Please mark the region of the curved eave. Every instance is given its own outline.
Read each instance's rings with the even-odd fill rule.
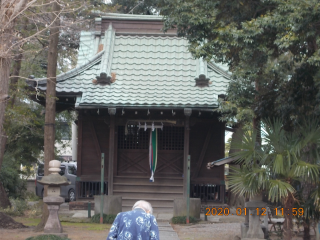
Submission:
[[[130,20],[145,21],[149,21],[147,22],[154,21],[163,21],[163,16],[153,15],[146,15],[128,14],[123,14],[111,13],[107,13],[100,18],[96,18],[95,21],[101,21],[101,19],[119,20]]]
[[[219,67],[214,63],[210,62],[208,62],[208,67],[220,74],[224,77],[228,79],[231,79],[231,74],[230,74]]]
[[[101,61],[102,55],[104,54],[104,50],[95,55],[85,63],[65,73],[63,73],[57,76],[57,83],[60,82],[67,80],[67,79],[75,76],[83,72],[94,65],[100,61]],[[38,82],[38,88],[43,91],[46,90],[47,78],[37,78],[36,77],[35,82]]]
[[[149,109],[147,108],[160,109],[179,109],[188,108],[197,109],[205,111],[212,111],[218,107],[218,105],[187,105],[189,104],[183,105],[177,105],[171,104],[167,105],[161,104],[157,105],[139,104],[136,105],[132,104],[89,104],[81,103],[80,105],[76,106],[77,109],[81,109],[100,108],[108,108],[112,107],[117,108],[144,108]]]

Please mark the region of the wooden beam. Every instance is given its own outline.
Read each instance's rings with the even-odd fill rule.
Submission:
[[[197,178],[199,173],[199,171],[203,163],[204,158],[207,151],[208,146],[211,138],[213,129],[212,125],[211,124],[207,133],[205,141],[204,141],[202,149],[199,157],[197,163],[195,170],[193,173],[192,178]]]
[[[78,122],[78,141],[77,146],[78,144],[77,153],[77,175],[80,176],[82,175],[82,156],[81,158],[82,152],[82,139],[83,139],[82,135],[83,125],[83,121],[81,113],[79,113]]]
[[[184,153],[183,172],[183,196],[186,197],[187,197],[187,176],[188,166],[187,166],[189,151],[189,135],[190,131],[189,126],[190,118],[192,111],[193,110],[189,108],[185,108],[184,111],[185,116],[186,116],[185,120],[184,133]]]
[[[97,160],[99,163],[100,166],[101,158],[101,150],[100,146],[96,133],[93,123],[92,119],[89,123],[90,130],[92,138],[95,148],[97,155]]]
[[[113,195],[113,181],[114,163],[114,156],[115,138],[115,118],[116,108],[108,108],[108,112],[110,116],[109,135],[109,154],[108,173],[108,195]]]
[[[119,126],[115,125],[115,137],[114,152],[114,163],[113,167],[114,167],[113,175],[116,176],[117,176],[118,168],[118,127]]]
[[[83,121],[81,112],[79,112],[78,123],[78,135],[77,152],[77,176],[81,176],[82,174],[82,157],[81,159],[82,151],[82,138],[83,140],[82,133],[82,129]],[[79,199],[80,189],[79,182],[77,182],[77,186],[76,199]]]

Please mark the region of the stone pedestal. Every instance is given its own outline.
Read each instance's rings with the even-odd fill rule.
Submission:
[[[179,216],[186,216],[187,214],[187,207],[186,198],[177,198],[179,199],[174,199],[174,203],[173,214],[174,217]],[[190,198],[190,203],[189,216],[191,216],[197,219],[200,219],[201,203],[201,199],[199,198]]]
[[[241,239],[245,239],[247,237],[247,233],[249,228],[249,224],[243,223],[242,222],[240,227],[241,229]]]
[[[44,228],[44,233],[51,234],[55,234],[62,233],[63,231],[59,218],[58,213],[59,209],[61,204],[64,203],[64,198],[57,196],[47,196],[49,197],[44,197],[43,202],[47,204],[48,205],[49,215],[48,219]]]
[[[104,195],[103,212],[103,213],[108,215],[111,214],[116,215],[121,212],[122,212],[122,197],[117,195]],[[99,214],[100,212],[101,195],[95,195],[94,198],[94,210],[95,214]]]
[[[51,160],[49,163],[49,172],[51,172],[49,175],[45,176],[37,182],[44,185],[48,185],[47,194],[48,196],[43,198],[43,202],[47,204],[48,209],[49,213],[49,216],[44,228],[44,234],[52,234],[67,237],[67,234],[62,233],[63,231],[58,215],[58,212],[61,204],[66,200],[58,195],[60,195],[60,187],[65,186],[70,184],[65,176],[60,176],[59,171],[60,173],[60,169],[61,163],[57,160]]]
[[[262,229],[260,222],[260,215],[262,212],[262,208],[266,208],[266,203],[263,202],[257,198],[253,199],[249,200],[251,201],[245,203],[245,207],[247,208],[247,212],[249,213],[249,226],[248,230],[244,239],[252,239],[250,240],[257,239],[265,239],[264,236],[265,235]],[[256,211],[258,207],[259,211]]]

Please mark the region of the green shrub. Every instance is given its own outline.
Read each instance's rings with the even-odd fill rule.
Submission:
[[[178,217],[173,217],[171,220],[172,223],[175,224],[186,224],[186,216],[176,216]],[[189,222],[191,223],[195,223],[199,221],[195,218],[191,216],[189,218]]]
[[[34,201],[32,202],[38,201],[41,199],[33,192],[26,191],[25,196],[24,196],[27,201]]]
[[[1,210],[6,214],[12,216],[22,216],[27,209],[28,211],[28,206],[26,201],[21,199],[16,199],[10,198],[11,207],[9,207]]]
[[[72,239],[56,236],[57,235],[53,235],[49,234],[51,235],[41,235],[33,237],[30,237],[24,240],[70,240]]]
[[[35,205],[28,206],[28,211],[25,212],[25,216],[27,216],[33,218],[40,216],[41,216],[43,208],[43,202],[41,199],[40,201],[34,204]]]
[[[3,185],[7,193],[9,198],[23,198],[27,188],[26,180],[20,178],[20,165],[17,165],[17,161],[9,154],[11,153],[6,152],[3,158],[3,162],[0,173],[0,181]]]
[[[115,218],[116,218],[116,215],[111,215],[113,214],[107,215],[108,214],[103,214],[103,223],[111,224],[113,223]],[[93,223],[100,223],[100,214],[94,214],[96,215],[92,216],[91,221]]]

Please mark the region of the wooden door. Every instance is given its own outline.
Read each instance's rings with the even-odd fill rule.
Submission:
[[[118,134],[117,175],[121,176],[125,175],[146,176],[150,176],[149,159],[149,140],[150,128],[146,132],[142,129],[139,130],[137,126],[132,125],[127,127],[127,131],[123,126],[119,126],[118,130]],[[170,176],[181,177],[183,173],[183,128],[179,127],[164,127],[163,130],[158,129],[158,158],[155,176]]]
[[[156,170],[156,176],[181,177],[183,173],[183,151],[165,150],[159,150],[158,155],[158,162]]]

